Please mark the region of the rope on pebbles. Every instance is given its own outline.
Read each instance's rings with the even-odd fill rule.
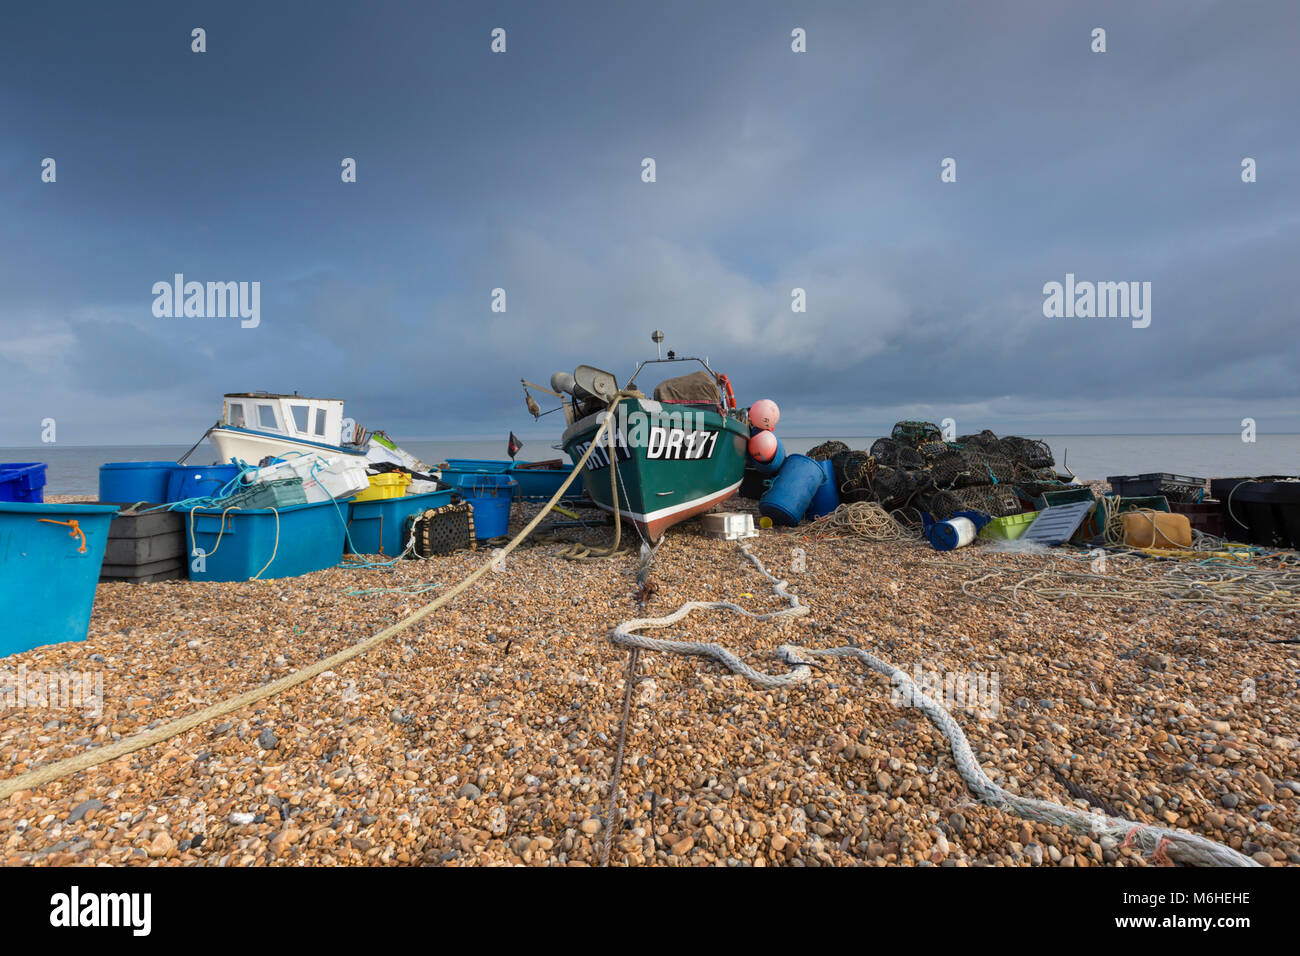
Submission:
[[[729,610],[760,621],[807,615],[809,608],[787,590],[787,582],[774,577],[750,550],[744,538],[736,541],[742,552],[790,606],[773,612],[755,613],[728,601],[689,602],[665,617],[631,619],[616,626],[607,637],[611,643],[622,647],[713,658],[758,687],[781,688],[804,682],[812,675],[813,658],[854,658],[869,669],[889,678],[902,691],[901,699],[920,710],[948,740],[957,771],[973,794],[982,802],[1040,822],[1064,826],[1096,838],[1113,837],[1159,858],[1163,855],[1176,862],[1198,866],[1259,866],[1256,861],[1222,844],[1196,834],[1160,826],[1154,826],[1011,793],[991,780],[980,764],[960,725],[945,707],[924,693],[902,670],[856,646],[813,649],[784,644],[775,649],[774,656],[792,667],[787,673],[775,675],[757,671],[722,646],[713,643],[656,639],[635,632],[672,626],[697,610]]]

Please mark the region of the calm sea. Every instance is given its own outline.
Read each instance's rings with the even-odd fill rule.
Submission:
[[[1098,479],[1114,475],[1165,472],[1202,477],[1275,475],[1300,473],[1300,435],[1260,435],[1255,443],[1244,443],[1235,432],[1227,435],[1101,435],[1039,436],[1051,446],[1059,467],[1064,461],[1080,479]],[[0,461],[42,461],[47,463],[47,494],[96,494],[99,467],[104,462],[174,460],[190,446],[186,445],[99,446],[57,445],[0,449]],[[411,441],[404,445],[411,453],[432,464],[451,458],[501,458],[505,454],[502,440],[475,441]],[[533,460],[560,456],[548,442],[529,440],[519,458]],[[782,437],[788,452],[802,452],[824,441],[825,437]],[[869,448],[874,438],[861,436],[839,438],[853,448]],[[195,463],[209,462],[213,454],[206,442],[189,460]]]

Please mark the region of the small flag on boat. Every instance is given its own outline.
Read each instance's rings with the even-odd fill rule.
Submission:
[[[508,454],[512,461],[523,446],[523,442],[520,440],[511,432],[509,436],[508,445]]]

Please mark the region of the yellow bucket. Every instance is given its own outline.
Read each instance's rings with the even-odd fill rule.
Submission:
[[[382,500],[403,497],[412,479],[408,474],[395,472],[369,476],[369,488],[357,494],[353,500],[358,501]]]

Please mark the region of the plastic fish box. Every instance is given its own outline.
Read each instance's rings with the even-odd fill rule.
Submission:
[[[46,483],[46,463],[0,463],[0,501],[39,503],[43,503],[43,489]]]
[[[725,512],[715,512],[702,515],[703,532],[710,537],[727,540],[756,537],[758,533],[753,524],[753,516],[747,513]]]
[[[148,511],[149,505],[144,505],[140,512],[127,514],[117,513],[111,523],[100,577],[100,581],[135,581],[140,583],[186,577],[186,543],[185,518],[181,513],[162,510]],[[124,509],[131,504],[117,505]]]
[[[1107,478],[1113,493],[1126,498],[1162,496],[1170,500],[1174,499],[1193,502],[1201,500],[1205,492],[1206,480],[1201,478],[1164,473],[1150,473],[1134,476],[1112,476]]]
[[[345,528],[344,518],[335,502],[331,500],[276,509],[237,509],[224,512],[219,508],[199,508],[184,512],[190,579],[198,581],[239,581],[297,576],[338,565],[343,552]],[[195,554],[196,547],[204,552],[202,558]]]
[[[449,489],[422,494],[410,495],[394,498],[363,501],[352,501],[344,505],[348,513],[348,539],[345,545],[348,553],[379,554],[394,557],[401,553],[405,545],[402,538],[408,517],[450,504],[454,492]]]
[[[1013,540],[1018,539],[1028,528],[1039,515],[1039,511],[1029,512],[991,519],[979,533],[979,537],[988,540],[992,539]]]

